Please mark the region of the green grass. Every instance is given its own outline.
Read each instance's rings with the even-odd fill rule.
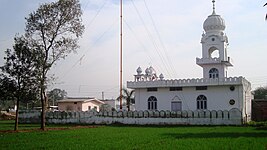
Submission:
[[[133,149],[137,150],[148,149],[152,150],[157,149],[163,150],[168,149],[197,149],[201,150],[206,149],[227,149],[248,150],[253,149],[258,150],[263,149],[267,149],[267,130],[263,128],[249,127],[219,126],[210,126],[206,127],[198,126],[191,127],[181,126],[173,127],[152,126],[148,127],[144,126],[118,126],[96,126],[96,128],[81,128],[65,130],[37,131],[13,133],[0,133],[0,150],[11,149],[93,149],[91,150],[98,149],[100,150],[105,149],[110,149],[115,150],[119,149],[123,150],[128,149]],[[9,121],[0,121],[0,131],[2,130],[13,129],[13,123]],[[20,127],[26,129],[39,128],[39,125],[22,124]],[[59,127],[57,126],[48,126],[48,128]],[[62,127],[70,127],[68,126],[59,126]]]

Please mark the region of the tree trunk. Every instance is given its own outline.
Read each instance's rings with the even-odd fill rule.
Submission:
[[[44,130],[45,130],[45,122],[46,108],[46,102],[44,89],[42,86],[41,91],[41,101],[42,105],[41,118],[41,129]]]
[[[18,110],[19,112],[19,101],[20,101],[18,96],[17,101],[17,105],[16,103],[17,107],[16,111],[15,124],[14,131],[17,131],[18,129],[18,124],[19,120],[18,119],[19,115]]]
[[[129,112],[130,110],[130,100],[127,100],[127,106]]]

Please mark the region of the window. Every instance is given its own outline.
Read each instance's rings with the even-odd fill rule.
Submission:
[[[171,102],[171,110],[174,111],[181,111],[182,109],[182,102],[181,101],[177,101],[175,102]]]
[[[235,90],[235,86],[230,86],[230,90],[233,91]]]
[[[148,98],[148,110],[157,110],[157,101],[156,97],[152,96]]]
[[[147,88],[147,92],[157,91],[157,88]]]
[[[74,102],[74,104],[77,104],[77,102]]]
[[[197,98],[197,109],[207,109],[207,100],[206,96],[202,95],[199,95]]]
[[[182,87],[170,87],[170,91],[182,91]]]
[[[91,110],[91,106],[88,106],[88,110]]]
[[[196,86],[196,90],[207,90],[207,86]]]
[[[209,74],[209,78],[216,79],[214,78],[219,78],[219,73],[218,69],[214,68],[212,68],[211,70],[210,68]]]
[[[233,99],[232,98],[229,102],[230,105],[234,105],[235,104],[235,100]]]

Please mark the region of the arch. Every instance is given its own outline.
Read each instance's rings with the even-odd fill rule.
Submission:
[[[219,53],[219,49],[213,46],[214,47],[209,48],[208,52],[209,54],[209,58],[219,58],[220,57]]]
[[[197,109],[204,110],[202,109],[207,109],[207,97],[204,95],[199,95],[197,98]]]
[[[217,68],[213,68],[209,70],[209,78],[216,79],[214,78],[219,78],[219,72]]]
[[[148,110],[157,110],[157,98],[153,96],[150,96],[148,99]]]

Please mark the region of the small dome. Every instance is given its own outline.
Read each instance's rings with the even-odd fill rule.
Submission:
[[[136,71],[139,76],[142,72],[142,70],[140,66],[139,66]]]
[[[159,76],[160,80],[163,80],[164,78],[163,74],[161,73]]]
[[[217,30],[218,31],[224,31],[225,29],[226,28],[224,19],[219,15],[217,15],[214,11],[213,14],[209,16],[208,17],[204,22],[203,27],[205,31],[205,32]]]
[[[151,74],[156,74],[156,73],[155,69],[151,66],[149,67]]]
[[[151,71],[150,68],[146,68],[145,72],[147,76],[148,75],[151,75]]]

